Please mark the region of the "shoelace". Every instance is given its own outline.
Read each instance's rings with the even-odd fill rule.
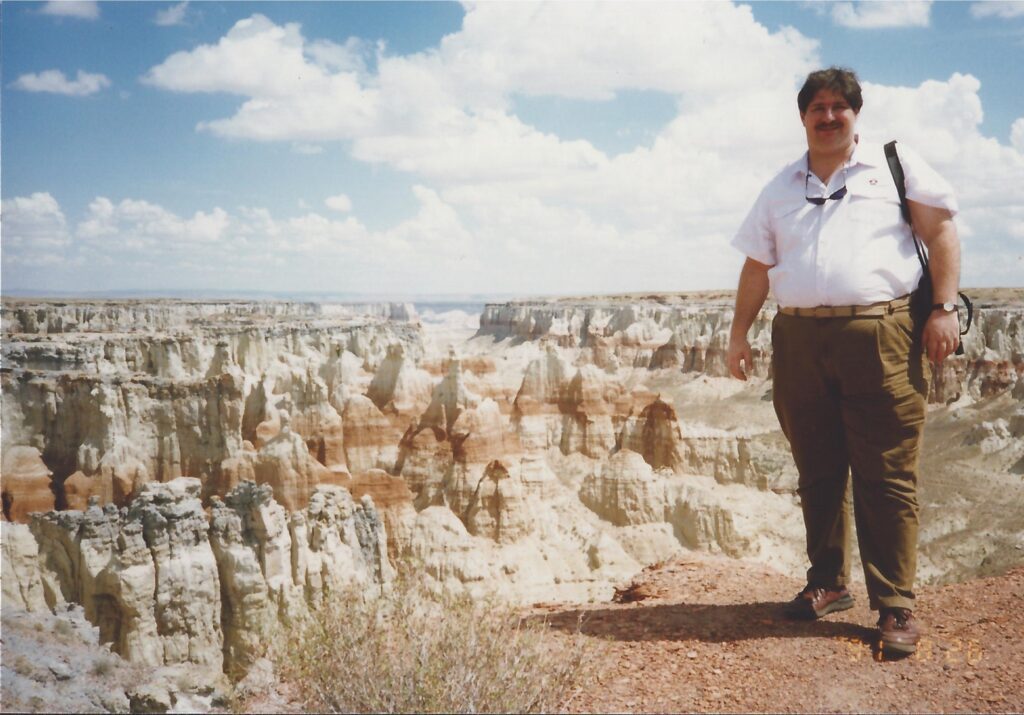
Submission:
[[[893,609],[888,612],[893,616],[896,628],[899,630],[906,630],[910,616],[910,612],[904,609]],[[885,618],[884,614],[880,620],[880,624]]]
[[[816,601],[822,598],[827,593],[827,589],[820,587],[812,589],[806,588],[797,594],[796,598],[806,598],[810,597],[810,600]]]

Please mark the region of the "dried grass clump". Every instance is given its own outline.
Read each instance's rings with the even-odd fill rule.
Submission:
[[[416,580],[403,575],[382,595],[371,597],[356,591],[337,595],[285,634],[270,650],[280,676],[305,698],[302,704],[309,710],[335,712],[546,712],[562,710],[586,678],[590,663],[583,635],[555,637],[543,621],[525,620],[510,607],[489,600],[475,601],[467,596],[433,593]]]
[[[89,671],[93,676],[102,677],[111,674],[115,669],[117,662],[114,656],[110,655],[101,654],[93,661]]]

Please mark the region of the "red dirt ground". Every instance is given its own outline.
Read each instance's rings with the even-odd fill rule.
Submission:
[[[571,712],[669,712],[690,711],[745,712],[1021,712],[1024,708],[1024,566],[1000,576],[919,590],[917,612],[925,633],[915,655],[899,660],[884,660],[877,649],[876,614],[868,610],[862,587],[853,586],[856,607],[815,622],[790,622],[780,617],[780,607],[804,585],[760,565],[714,557],[689,555],[648,568],[620,593],[620,600],[637,598],[631,602],[568,607],[537,604],[533,617],[546,619],[555,633],[574,634],[582,616],[582,632],[593,641],[600,671],[596,685],[575,693],[567,706]]]

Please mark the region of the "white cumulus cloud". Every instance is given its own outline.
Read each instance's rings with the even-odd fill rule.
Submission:
[[[311,156],[322,154],[324,150],[321,145],[298,142],[293,144],[292,149],[297,154]]]
[[[172,251],[181,246],[216,242],[224,236],[229,224],[229,217],[223,209],[216,207],[209,213],[198,211],[190,218],[184,219],[156,204],[143,200],[125,199],[116,204],[106,197],[97,197],[89,206],[88,214],[77,226],[76,235],[85,240],[102,242],[108,245],[139,250]]]
[[[1018,152],[1024,154],[1024,117],[1016,119],[1011,126],[1011,143]]]
[[[5,199],[0,206],[0,223],[2,227],[3,259],[5,266],[42,266],[64,262],[66,249],[71,241],[65,217],[56,199],[47,192],[37,192],[28,196]]]
[[[420,208],[413,215],[381,230],[371,231],[354,215],[333,218],[308,210],[297,216],[275,217],[267,208],[243,207],[231,213],[217,206],[185,216],[146,199],[96,197],[70,231],[59,203],[47,192],[2,201],[3,280],[21,290],[62,273],[64,289],[172,288],[193,284],[243,289],[266,287],[281,290],[401,292],[431,276],[431,290],[447,289],[454,265],[478,272],[483,266],[480,253],[457,210],[431,189],[415,185],[412,190]]]
[[[1024,201],[1018,188],[1024,184],[1024,140],[1006,145],[980,131],[983,114],[979,80],[971,75],[955,73],[946,81],[928,80],[915,87],[891,87],[866,83],[859,127],[863,134],[878,141],[896,139],[911,146],[948,179],[956,191],[961,210],[956,219],[964,242],[964,285],[1020,285],[1019,266],[1005,257],[1024,254],[1024,239],[1019,230],[1024,212]]]
[[[173,26],[185,24],[184,23],[189,4],[188,0],[184,0],[167,8],[159,10],[154,17],[154,23],[159,26]]]
[[[343,213],[351,212],[352,206],[350,198],[344,194],[338,194],[338,195],[327,198],[324,203],[330,209]]]
[[[75,80],[68,79],[61,70],[52,69],[37,73],[22,74],[11,86],[25,91],[51,93],[73,96],[86,96],[97,93],[103,89],[111,86],[111,82],[104,74],[90,73],[78,70]]]
[[[976,18],[982,18],[993,17],[1005,19],[1020,17],[1024,16],[1024,1],[1018,0],[987,0],[983,2],[974,2],[971,6],[971,15]]]
[[[930,23],[930,16],[932,0],[889,0],[884,2],[880,0],[863,0],[858,2],[835,2],[830,5],[833,21],[841,26],[857,29],[872,29],[902,27],[928,27]]]
[[[333,143],[360,160],[407,173],[418,209],[381,230],[369,230],[344,194],[327,198],[321,214],[303,205],[298,216],[273,216],[266,208],[206,209],[185,218],[143,199],[96,199],[76,228],[76,242],[108,261],[124,254],[188,272],[220,265],[255,284],[307,289],[521,292],[544,293],[711,288],[733,285],[741,258],[727,243],[764,182],[806,148],[794,97],[807,72],[820,66],[816,42],[789,28],[772,32],[755,21],[749,7],[724,3],[548,3],[481,3],[467,6],[462,28],[426,52],[393,56],[362,41],[307,40],[298,24],[279,25],[259,14],[240,21],[216,42],[171,55],[147,72],[143,81],[168,91],[228,93],[240,98],[233,112],[205,118],[196,129],[230,139],[287,142],[296,152]],[[865,139],[897,139],[914,147],[952,182],[961,199],[960,223],[965,239],[964,283],[1014,283],[1000,254],[1024,254],[1019,229],[1023,210],[1016,188],[1024,185],[1024,118],[1015,123],[1010,144],[983,135],[980,82],[971,75],[960,73],[907,88],[867,83],[860,128]],[[630,91],[662,93],[673,101],[677,113],[632,150],[610,155],[589,141],[538,128],[516,113],[517,99],[562,98],[596,111]],[[870,13],[904,13],[902,24],[927,23],[929,6],[920,2],[888,10],[849,5],[862,24],[896,22]]]
[[[93,1],[85,0],[51,0],[44,4],[40,11],[44,14],[53,16],[64,17],[70,17],[82,19],[93,20],[98,19],[100,14],[98,3]]]

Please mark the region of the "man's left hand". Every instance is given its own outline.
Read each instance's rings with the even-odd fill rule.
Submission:
[[[928,319],[923,332],[923,343],[928,356],[932,363],[938,365],[942,363],[944,359],[955,351],[960,341],[958,316],[956,312],[950,313],[937,310],[932,312]]]

